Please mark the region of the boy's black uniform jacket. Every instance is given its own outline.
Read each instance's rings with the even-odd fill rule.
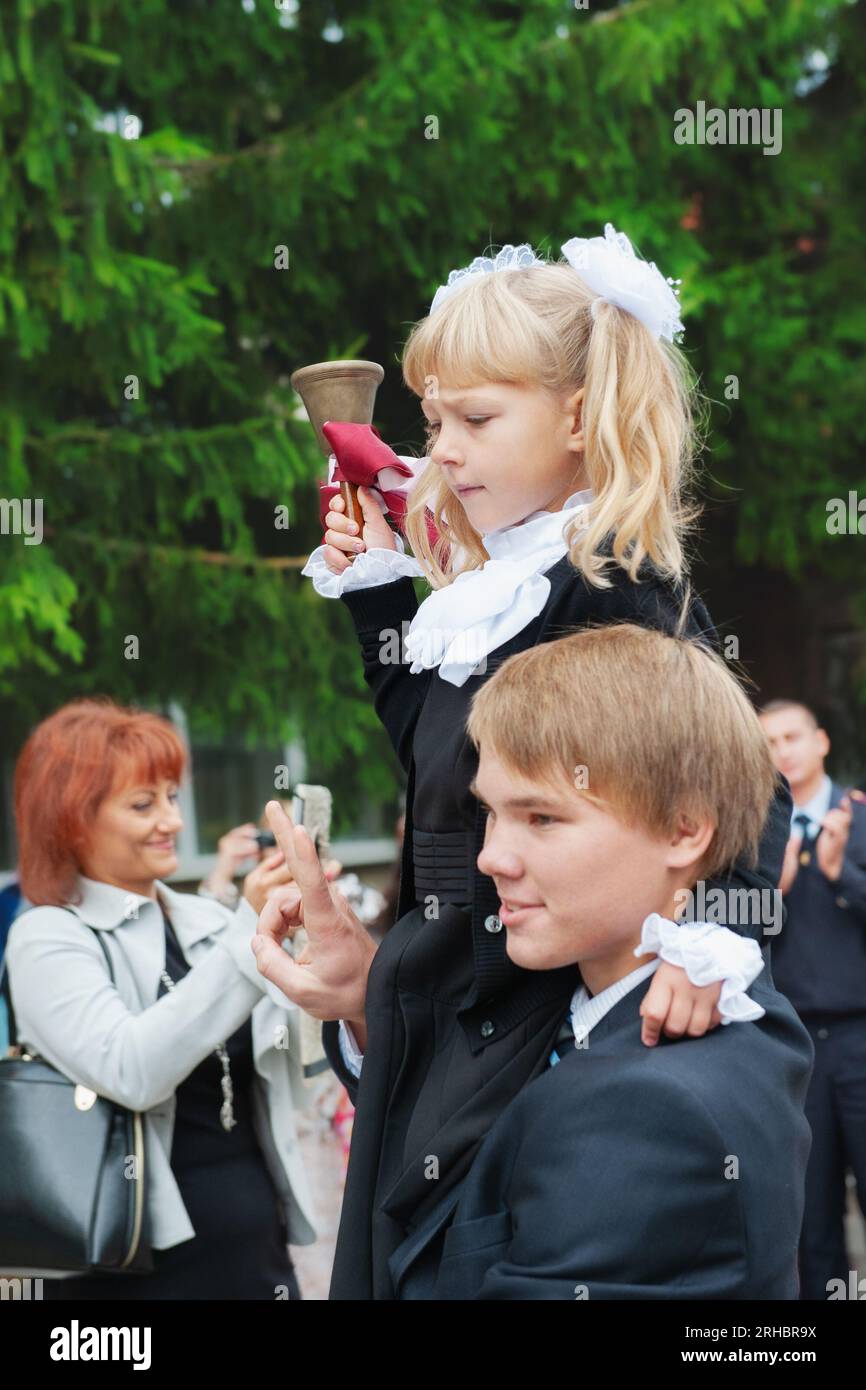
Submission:
[[[661,1040],[653,1050],[642,1045],[639,1008],[652,980],[641,982],[593,1026],[584,1048],[567,1048],[561,1063],[529,1083],[501,1114],[473,1162],[446,1238],[431,1298],[458,1300],[690,1299],[791,1300],[798,1298],[797,1254],[811,1135],[804,1104],[814,1053],[810,1037],[788,1000],[759,977],[749,993],[766,1011],[760,1020],[728,1024],[692,1040]]]
[[[449,722],[454,720],[454,692],[435,670],[412,676],[408,664],[382,659],[388,634],[403,632],[419,607],[411,578],[344,594],[361,642],[365,679],[408,779],[397,920],[377,951],[369,978],[366,1006],[367,1042],[361,1080],[356,1080],[341,1059],[336,1022],[323,1025],[326,1054],[357,1108],[330,1294],[331,1299],[393,1299],[403,1265],[415,1258],[412,1235],[428,1244],[439,1219],[447,1221],[470,1163],[499,1113],[528,1080],[542,1072],[581,975],[577,965],[544,972],[525,971],[507,959],[504,931],[495,929],[499,899],[492,879],[478,871],[475,862],[484,842],[486,813],[476,805],[472,862],[471,924],[469,910],[446,903],[429,921],[417,903],[413,868],[414,734],[427,696],[449,703]],[[485,680],[512,654],[592,625],[629,621],[674,633],[680,615],[682,591],[653,575],[635,584],[618,565],[610,571],[611,589],[591,589],[566,555],[546,573],[552,587],[543,611],[522,631],[487,657]],[[730,879],[710,886],[774,889],[780,877],[792,806],[787,784],[781,779],[761,842],[758,869],[739,866]],[[704,604],[693,596],[684,633],[718,647],[718,639]],[[769,980],[769,951],[758,925],[736,926],[731,927],[759,939]],[[478,764],[464,749],[459,766],[467,785]],[[466,681],[463,720],[478,682]],[[648,692],[649,697],[677,698],[673,692]],[[455,731],[443,728],[443,749]]]

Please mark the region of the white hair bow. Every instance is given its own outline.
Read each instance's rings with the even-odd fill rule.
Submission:
[[[561,246],[562,254],[590,288],[601,298],[631,313],[647,326],[654,335],[672,341],[675,334],[683,334],[684,327],[679,317],[679,302],[674,285],[682,282],[663,277],[654,262],[647,262],[637,256],[628,237],[607,223],[603,237],[572,238]]]
[[[632,314],[647,326],[654,335],[673,341],[676,334],[683,335],[684,327],[679,316],[678,292],[674,287],[682,282],[663,277],[654,262],[647,262],[637,256],[628,237],[607,223],[602,237],[568,239],[561,247],[562,255],[596,295],[590,310],[595,318],[598,300],[605,300]],[[430,307],[431,315],[442,302],[467,276],[544,265],[545,261],[537,256],[529,244],[524,243],[516,247],[510,244],[503,247],[496,257],[476,257],[469,266],[450,271],[447,282],[437,289]]]

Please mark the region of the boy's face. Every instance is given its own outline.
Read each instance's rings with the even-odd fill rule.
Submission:
[[[496,382],[462,389],[450,387],[430,376],[421,406],[428,421],[428,455],[441,469],[445,482],[460,502],[472,527],[480,534],[518,523],[536,510],[559,510],[569,495],[586,487],[582,456],[583,440],[578,421],[580,391],[561,405],[539,387]],[[475,490],[463,492],[470,484]]]
[[[678,858],[669,838],[660,839],[639,826],[630,827],[611,812],[589,801],[581,791],[564,783],[561,791],[528,781],[510,770],[482,746],[477,776],[471,789],[489,809],[484,846],[477,859],[478,870],[493,878],[501,899],[500,915],[507,933],[506,947],[509,958],[525,969],[548,970],[579,961],[586,986],[594,995],[652,958],[633,956],[645,917],[653,911],[673,917],[675,889],[689,882],[688,873],[670,861]],[[518,911],[509,911],[509,905],[521,905]]]

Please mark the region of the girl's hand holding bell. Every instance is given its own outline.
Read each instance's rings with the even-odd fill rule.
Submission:
[[[342,496],[336,495],[331,499],[330,508],[325,518],[327,528],[324,539],[325,550],[324,558],[328,568],[335,573],[342,573],[351,563],[349,556],[371,548],[398,549],[393,532],[374,497],[366,488],[358,487],[357,494],[363,513],[362,535],[359,535],[357,524],[346,517],[345,512],[346,505]]]

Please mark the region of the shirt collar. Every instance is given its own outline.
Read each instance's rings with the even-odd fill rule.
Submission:
[[[596,1024],[623,998],[645,979],[655,972],[662,961],[657,957],[640,966],[595,996],[590,996],[582,983],[576,990],[572,999],[570,1013],[576,1048],[581,1045]]]
[[[183,946],[188,945],[216,931],[221,925],[214,910],[215,906],[211,901],[202,899],[193,894],[177,892],[161,881],[155,882],[158,901],[113,885],[93,880],[79,873],[76,882],[79,899],[78,903],[70,902],[66,905],[86,924],[104,930],[113,930],[130,920],[139,918],[144,914],[161,914],[164,906]]]
[[[793,826],[797,817],[806,815],[809,819],[812,827],[820,826],[823,819],[829,809],[832,793],[832,781],[828,774],[824,774],[820,787],[813,797],[807,802],[801,806],[795,804],[792,809],[792,818],[791,822]]]
[[[519,523],[482,534],[489,557],[481,567],[459,573],[452,583],[430,593],[418,607],[404,642],[412,675],[438,665],[440,678],[461,687],[487,656],[523,630],[543,609],[552,588],[545,573],[568,553],[569,544],[563,534],[572,520],[581,518],[593,494],[588,490],[572,494],[563,509],[555,512],[537,511]]]
[[[592,501],[594,494],[590,488],[570,494],[560,510],[552,512],[542,509],[531,513],[520,522],[483,533],[482,538],[490,559],[519,559],[536,553],[545,559],[547,548],[552,545],[566,549],[563,534],[564,527],[581,509]]]

